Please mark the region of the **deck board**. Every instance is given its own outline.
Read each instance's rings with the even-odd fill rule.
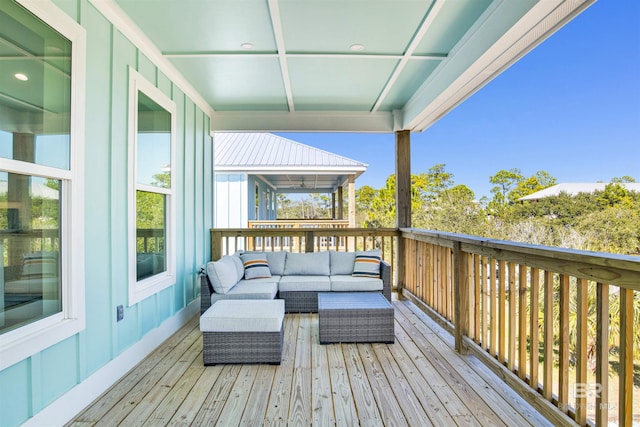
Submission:
[[[394,301],[396,344],[319,344],[318,314],[287,314],[285,323],[282,365],[230,365],[202,366],[202,340],[197,317],[192,320],[95,401],[69,422],[68,426],[105,425],[240,425],[244,426],[327,425],[496,425],[525,426],[550,424],[539,413],[513,392],[474,357],[455,353],[449,335],[410,302]]]

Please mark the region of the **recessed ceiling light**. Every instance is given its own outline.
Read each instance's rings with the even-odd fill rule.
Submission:
[[[355,51],[361,51],[365,49],[365,47],[363,44],[355,43],[350,46],[350,50]]]
[[[17,79],[22,81],[26,81],[28,80],[28,76],[22,73],[17,73],[13,76]]]
[[[254,48],[255,47],[253,43],[247,42],[245,43],[243,43],[240,45],[242,49],[246,50],[250,50]]]

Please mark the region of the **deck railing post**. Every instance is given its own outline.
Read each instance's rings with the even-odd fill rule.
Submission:
[[[468,283],[467,264],[465,255],[461,249],[461,243],[458,241],[453,241],[453,257],[454,269],[453,274],[454,296],[454,316],[455,338],[455,349],[460,353],[465,353],[466,351],[463,341],[468,332]]]
[[[314,252],[314,232],[312,231],[306,231],[305,234],[305,252]]]
[[[212,229],[210,234],[211,238],[211,261],[219,260],[222,256],[222,231],[217,231]]]

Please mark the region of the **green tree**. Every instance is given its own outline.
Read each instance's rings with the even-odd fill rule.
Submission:
[[[508,195],[517,185],[524,178],[521,172],[517,167],[509,170],[501,170],[489,178],[490,183],[495,185],[490,189],[493,196],[487,207],[490,214],[501,217],[505,215],[509,200]]]

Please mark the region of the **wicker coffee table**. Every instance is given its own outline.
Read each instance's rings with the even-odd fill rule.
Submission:
[[[330,293],[318,293],[319,336],[321,344],[325,344],[342,342],[357,343],[375,342],[394,343],[394,310],[392,304],[379,292],[332,292]]]

